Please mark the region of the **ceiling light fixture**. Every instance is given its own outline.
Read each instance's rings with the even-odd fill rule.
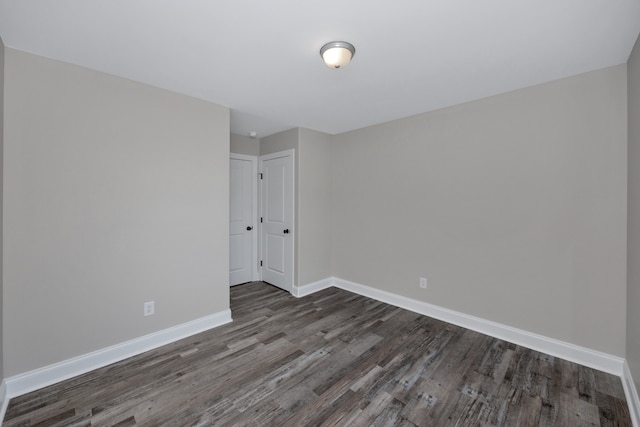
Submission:
[[[336,69],[342,68],[344,66],[349,63],[355,54],[355,47],[350,43],[342,41],[336,41],[325,44],[320,50],[320,54],[322,57],[324,62],[329,68]]]

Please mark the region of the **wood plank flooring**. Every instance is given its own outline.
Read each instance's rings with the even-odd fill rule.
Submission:
[[[231,304],[234,322],[55,385],[12,399],[3,426],[232,426],[632,426],[620,378],[334,288],[299,299],[270,285],[258,282],[232,287]]]

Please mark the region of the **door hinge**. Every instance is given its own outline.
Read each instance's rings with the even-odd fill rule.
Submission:
[[[260,218],[260,223],[263,223],[263,217]]]
[[[263,173],[260,173],[258,174],[260,179],[262,180],[263,178]]]
[[[263,261],[261,259],[260,263],[260,267],[264,266],[263,265]]]

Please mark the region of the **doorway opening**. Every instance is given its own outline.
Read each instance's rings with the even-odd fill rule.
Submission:
[[[293,289],[295,232],[294,225],[294,187],[295,183],[294,150],[292,149],[257,157],[232,153],[230,157],[230,201],[229,254],[229,285],[232,286],[252,281],[264,281],[291,293]]]

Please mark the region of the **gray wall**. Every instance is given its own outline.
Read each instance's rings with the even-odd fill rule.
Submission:
[[[228,309],[229,305],[228,278],[229,109],[148,86],[6,48],[5,64],[4,215],[4,375],[11,376]],[[143,318],[143,302],[155,300],[156,315]]]
[[[628,201],[628,257],[627,322],[626,337],[627,351],[626,358],[636,385],[636,389],[640,390],[640,39],[636,43],[628,62],[628,149],[629,178]]]
[[[332,151],[333,198],[332,263],[335,276],[597,350],[623,357],[625,349],[627,176],[626,65],[621,65],[457,106],[335,136]],[[429,278],[429,288],[425,292],[417,286],[420,275]]]
[[[299,130],[298,128],[294,128],[265,137],[260,139],[260,149],[259,154],[262,155],[270,154],[290,149],[298,149]]]
[[[230,152],[232,153],[256,156],[260,156],[260,143],[258,139],[254,139],[247,136],[238,135],[232,133],[230,136]]]
[[[3,360],[3,298],[2,271],[2,256],[3,246],[2,242],[3,230],[3,179],[4,175],[3,166],[4,142],[4,67],[5,47],[1,38],[0,39],[0,378],[4,378],[3,369],[4,365]]]
[[[299,129],[298,154],[298,210],[296,215],[298,219],[298,245],[297,249],[298,273],[297,283],[301,286],[332,276],[331,265],[331,235],[330,231],[332,211],[331,200],[331,176],[328,172],[331,168],[331,145],[332,139],[330,135],[306,129]]]
[[[629,168],[629,280],[626,284],[626,211],[627,173],[626,66],[619,66],[332,137],[305,129],[294,129],[261,139],[259,152],[239,136],[229,136],[229,110],[202,101],[7,48],[4,103],[4,201],[3,306],[4,374],[10,376],[150,333],[228,308],[228,169],[230,145],[244,154],[266,154],[296,148],[296,284],[303,285],[332,275],[624,357],[626,324],[626,354],[635,378],[640,378],[639,324],[640,290],[638,283],[640,188],[637,169]],[[639,163],[638,94],[638,46],[629,60],[629,166]],[[155,299],[157,315],[143,318],[142,302]],[[418,276],[429,277],[429,290],[418,289]]]

